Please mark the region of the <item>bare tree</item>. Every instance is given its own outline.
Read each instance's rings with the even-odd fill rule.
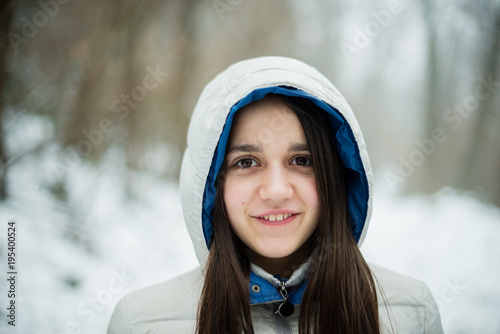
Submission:
[[[493,152],[500,152],[500,134],[498,130],[500,117],[494,92],[491,92],[491,97],[478,99],[478,104],[469,139],[461,157],[462,164],[457,173],[457,186],[462,188],[476,190],[477,186],[481,187],[486,198],[500,206],[500,178],[498,174],[500,167],[500,155]],[[499,59],[500,39],[500,7],[493,2],[483,1],[479,3],[465,3],[464,8],[478,23],[481,33],[479,40],[481,53],[478,77],[498,82],[500,73]],[[489,124],[496,121],[496,126]]]
[[[6,56],[9,48],[8,43],[8,34],[13,13],[14,5],[14,0],[5,0],[0,6],[0,22],[2,22],[0,36],[0,96],[3,97],[4,88],[7,74],[6,75],[5,66]],[[7,197],[7,172],[8,164],[7,166],[8,159],[5,144],[5,137],[3,120],[4,118],[4,111],[6,107],[6,103],[2,100],[0,103],[0,200],[5,200]]]

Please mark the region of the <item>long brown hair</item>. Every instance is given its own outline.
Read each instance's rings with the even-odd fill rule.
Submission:
[[[339,333],[380,333],[380,328],[377,301],[376,286],[369,267],[362,256],[351,232],[346,197],[345,170],[337,152],[327,113],[307,99],[278,95],[280,99],[295,112],[303,128],[310,148],[320,206],[319,224],[317,229],[309,241],[312,245],[312,262],[300,309],[299,330],[300,334]],[[211,245],[205,273],[205,279],[198,310],[197,333],[253,333],[249,299],[249,260],[242,251],[241,242],[232,230],[226,213],[223,198],[224,166],[218,176],[216,200],[213,215],[214,219]]]

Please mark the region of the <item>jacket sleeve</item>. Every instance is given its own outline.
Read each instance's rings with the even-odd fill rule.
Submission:
[[[425,333],[434,334],[440,334],[444,333],[441,322],[439,310],[435,300],[432,294],[427,285],[423,284],[423,295],[426,307],[425,312]]]
[[[126,297],[123,297],[118,303],[111,317],[107,330],[107,334],[131,334],[130,329],[129,322],[126,305]]]

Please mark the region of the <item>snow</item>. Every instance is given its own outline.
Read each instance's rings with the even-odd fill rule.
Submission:
[[[379,187],[379,194],[375,191],[374,213],[370,228],[362,248],[362,252],[367,260],[421,280],[428,284],[438,304],[441,314],[443,326],[446,333],[500,333],[500,287],[500,269],[498,265],[500,258],[500,210],[493,206],[482,203],[471,194],[451,189],[443,189],[432,196],[414,195],[402,198],[396,197],[383,187]]]
[[[18,274],[16,327],[7,326],[3,313],[0,323],[0,333],[105,333],[110,316],[120,297],[135,289],[159,282],[194,268],[197,262],[188,234],[183,224],[178,185],[165,182],[152,175],[143,175],[125,171],[123,162],[113,156],[106,160],[100,168],[81,161],[60,174],[61,169],[54,168],[59,158],[56,149],[47,149],[38,155],[24,158],[9,173],[11,197],[0,205],[0,216],[3,222],[0,237],[3,252],[9,219],[17,222],[17,256]],[[67,200],[56,199],[51,190],[51,183],[57,182],[59,177],[65,178],[68,186]],[[0,285],[0,305],[3,310],[7,304],[7,285]],[[140,190],[134,198],[126,197],[125,180],[134,188]]]
[[[120,297],[135,289],[159,282],[194,268],[197,262],[189,237],[183,223],[178,185],[166,182],[154,175],[126,171],[118,153],[111,153],[99,167],[80,161],[62,174],[54,165],[60,158],[56,147],[22,159],[9,171],[11,198],[0,204],[1,227],[0,234],[1,245],[5,245],[8,219],[14,219],[18,227],[18,275],[17,324],[15,330],[7,325],[3,314],[0,323],[0,333],[104,333],[113,310]],[[498,264],[500,257],[500,210],[480,201],[471,194],[445,188],[432,196],[422,195],[401,196],[391,192],[379,184],[375,190],[374,214],[362,250],[367,260],[421,280],[428,284],[438,303],[446,333],[500,333],[500,288],[500,270]],[[68,183],[67,192],[55,192],[53,186],[61,176]],[[6,287],[3,283],[0,287],[1,309],[6,307]]]

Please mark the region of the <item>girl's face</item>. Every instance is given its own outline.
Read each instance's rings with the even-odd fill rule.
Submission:
[[[267,98],[249,105],[238,112],[233,123],[225,161],[227,171],[224,186],[224,202],[230,223],[235,233],[246,245],[252,253],[251,260],[256,263],[272,259],[292,258],[310,237],[318,225],[319,204],[310,153],[302,126],[293,111],[280,100]]]

